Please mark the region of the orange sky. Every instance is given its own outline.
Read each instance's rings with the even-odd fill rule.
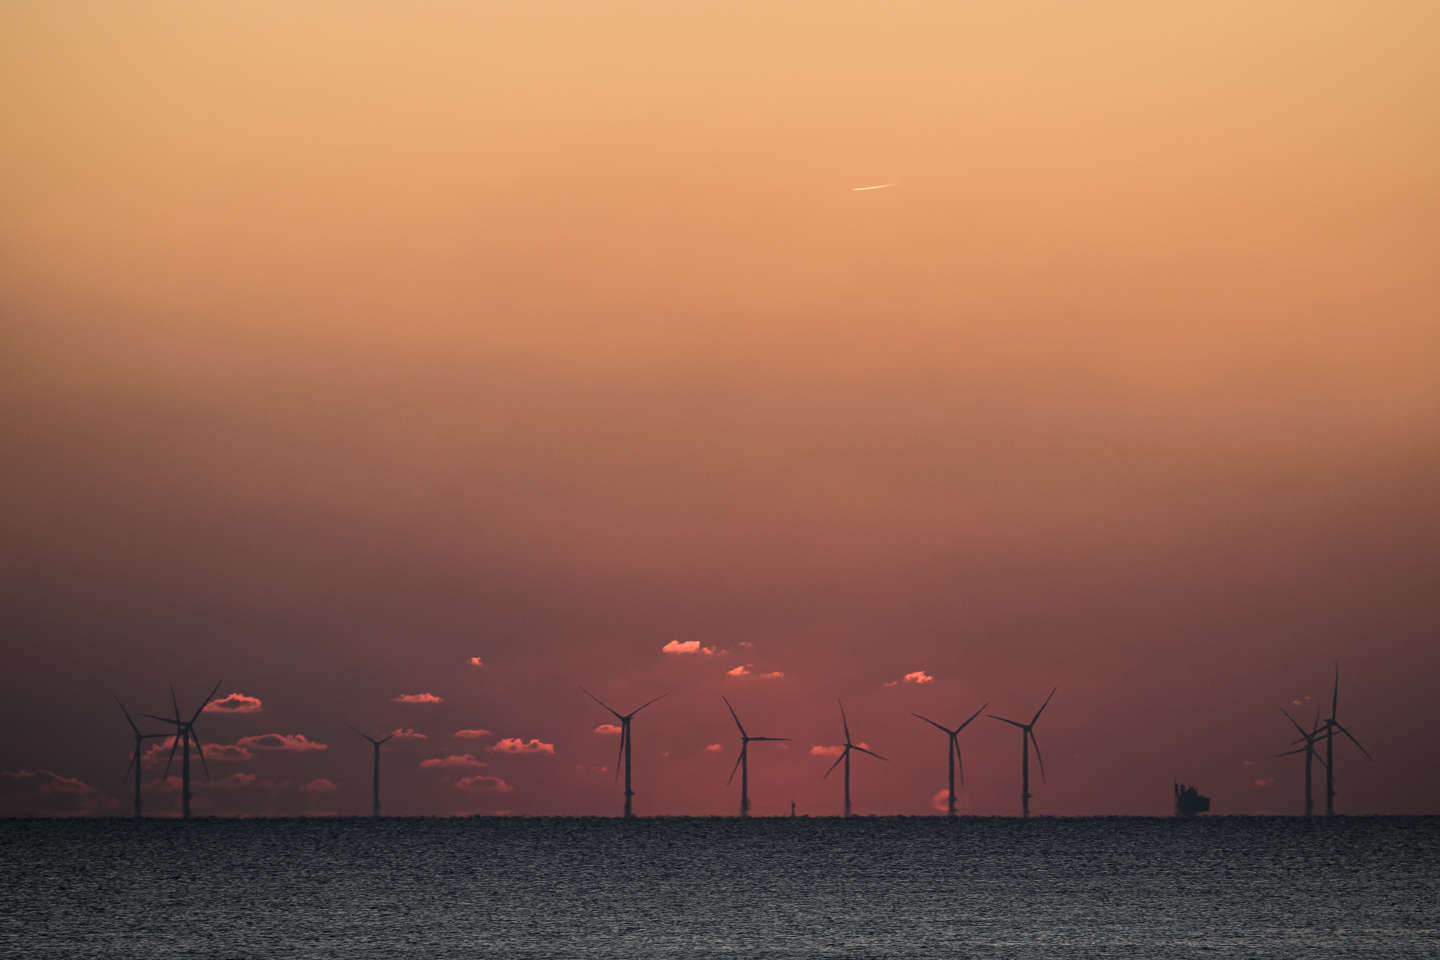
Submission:
[[[0,770],[51,769],[117,797],[126,741],[108,693],[160,708],[170,678],[195,698],[218,678],[267,704],[260,717],[218,718],[214,737],[303,732],[331,749],[255,760],[257,777],[334,780],[340,809],[363,808],[365,751],[342,723],[426,728],[411,768],[460,727],[554,742],[556,755],[491,758],[519,812],[613,812],[616,789],[585,771],[614,757],[577,685],[635,702],[674,686],[635,741],[652,752],[642,812],[726,812],[730,740],[719,692],[797,745],[754,766],[756,812],[838,808],[838,788],[803,750],[836,741],[834,697],[846,696],[862,736],[896,761],[884,777],[857,767],[857,809],[923,813],[943,775],[941,748],[909,710],[965,717],[984,699],[1017,716],[1061,685],[1041,732],[1051,773],[1038,813],[1165,812],[1172,777],[1198,781],[1226,813],[1296,806],[1299,764],[1264,759],[1289,739],[1276,706],[1325,693],[1332,660],[1345,663],[1348,718],[1378,761],[1345,758],[1344,809],[1433,812],[1437,775],[1407,745],[1407,724],[1435,725],[1437,678],[1440,245],[1440,10],[1432,3],[1197,2],[583,3],[19,3],[0,10],[0,353],[5,674],[0,720],[58,734],[0,745]],[[1018,791],[1010,729],[976,729],[967,810],[1011,813]],[[395,813],[486,808],[419,771],[395,785]],[[729,649],[728,659],[660,654],[670,639]],[[393,705],[395,694],[434,690],[444,705]],[[262,800],[236,789],[224,809],[258,811]],[[320,801],[278,792],[266,810]],[[933,684],[883,686],[921,668]]]

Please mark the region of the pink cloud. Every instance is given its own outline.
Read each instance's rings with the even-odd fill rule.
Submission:
[[[596,726],[593,731],[595,734],[604,735],[618,735],[623,731],[619,725],[607,723],[603,723]]]
[[[838,745],[833,746],[815,745],[810,748],[809,755],[828,757],[838,757],[843,750],[843,747]]]
[[[537,739],[533,739],[526,741],[519,738],[512,737],[503,739],[489,747],[490,751],[511,754],[554,754],[555,750],[553,744],[543,742]]]
[[[434,769],[439,768],[482,768],[487,766],[486,762],[479,759],[472,754],[467,753],[462,755],[453,754],[443,757],[436,757],[423,760],[418,764],[420,768]]]
[[[738,646],[744,648],[754,648],[754,643],[750,641],[746,640],[742,640],[738,642]]]
[[[1242,760],[1242,766],[1249,767],[1256,766],[1256,761],[1252,760]]]
[[[481,775],[460,778],[455,785],[457,789],[468,792],[513,792],[513,787],[501,778]]]
[[[920,685],[932,683],[935,678],[922,670],[917,670],[906,674],[901,678],[903,682]]]
[[[337,788],[337,784],[326,778],[318,778],[310,780],[299,788],[301,792],[314,793],[325,793],[334,792]]]
[[[209,702],[203,709],[203,713],[232,714],[245,714],[262,712],[262,699],[237,692],[233,692],[223,697]]]
[[[704,747],[705,752],[719,752],[724,749],[721,744],[717,743],[713,743]]]
[[[205,788],[224,790],[235,790],[247,788],[256,782],[256,775],[252,773],[237,772],[219,780],[209,781],[200,780],[196,785]]]
[[[774,671],[765,673],[759,675],[760,679],[773,680],[785,678],[785,673],[782,671]]]
[[[1254,780],[1254,785],[1259,788],[1265,788],[1271,786],[1276,782],[1275,778],[1263,778]]]
[[[751,672],[751,665],[741,664],[725,672],[728,676],[737,677],[748,676]]]
[[[482,658],[478,656],[471,656],[468,661],[470,665],[479,668],[484,668],[485,665]]]
[[[236,742],[236,746],[252,750],[300,752],[323,751],[329,749],[326,744],[308,740],[303,734],[287,734],[272,733],[242,737]]]
[[[452,736],[459,739],[478,739],[491,736],[491,730],[478,728],[468,729],[457,730]]]
[[[672,640],[663,645],[661,649],[662,653],[671,654],[702,654],[706,656],[712,656],[716,654],[715,648],[703,645],[698,641],[678,641]]]
[[[411,728],[397,728],[391,732],[390,738],[399,741],[405,741],[424,740],[429,738],[426,734],[418,732]]]
[[[938,811],[948,811],[948,799],[949,793],[948,788],[942,788],[934,793],[931,798],[931,808]]]
[[[59,795],[64,796],[88,796],[96,794],[97,790],[80,779],[59,775],[48,769],[22,770],[13,771],[0,771],[0,780],[7,780],[10,784],[23,786],[43,796]]]
[[[426,692],[411,694],[402,694],[392,698],[392,702],[411,704],[438,704],[444,702],[442,698],[431,693]]]
[[[253,758],[254,754],[247,748],[238,744],[227,745],[223,744],[206,744],[204,754],[207,761],[226,762],[242,762]]]

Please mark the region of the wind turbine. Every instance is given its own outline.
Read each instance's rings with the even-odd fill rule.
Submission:
[[[639,712],[668,694],[663,694],[646,702],[628,714],[622,715],[606,704],[589,691],[582,687],[582,691],[614,716],[621,723],[621,739],[617,755],[616,776],[618,780],[621,760],[623,759],[625,778],[624,803],[624,818],[633,817],[632,809],[631,768],[632,752],[631,721]]]
[[[1022,817],[1029,817],[1029,800],[1031,795],[1029,791],[1028,756],[1030,744],[1033,744],[1042,775],[1042,783],[1045,778],[1043,759],[1033,728],[1058,688],[1053,688],[1042,705],[1036,712],[1029,723],[1023,723],[995,715],[987,715],[992,718],[1022,729]]]
[[[957,764],[959,768],[961,785],[963,786],[963,762],[958,744],[958,736],[988,705],[988,701],[960,725],[953,730],[917,713],[911,714],[947,734],[948,785],[949,786],[947,816],[956,817],[956,797],[955,784]]]
[[[382,745],[392,739],[394,734],[378,739],[372,737],[352,726],[350,728],[370,743],[373,749],[372,800],[372,817],[378,817],[380,813],[380,749]]]
[[[735,767],[726,783],[732,783],[737,769],[741,771],[742,786],[741,797],[741,817],[748,817],[750,806],[748,794],[748,746],[750,742],[775,741],[789,741],[790,738],[767,737],[757,736],[753,737],[748,735],[745,730],[728,699],[722,695],[722,699],[725,703],[737,726],[741,737],[741,746]]]
[[[1276,755],[1283,756],[1305,753],[1305,762],[1304,815],[1308,817],[1312,816],[1313,810],[1312,785],[1312,762],[1318,758],[1315,743],[1319,738],[1320,724],[1318,710],[1312,729],[1308,732],[1282,707],[1282,712],[1301,735],[1304,746]]]
[[[174,719],[147,714],[140,715],[175,726],[175,739],[161,780],[166,779],[177,748],[182,750],[182,818],[189,818],[191,813],[190,768],[190,744],[192,739],[200,756],[206,779],[210,778],[201,743],[195,730],[195,724],[199,714],[214,697],[220,686],[219,681],[188,720],[182,720],[173,685],[170,686]]]
[[[138,818],[142,817],[142,776],[140,768],[142,757],[143,741],[147,739],[164,739],[170,735],[161,733],[141,733],[125,706],[115,697],[117,703],[120,707],[134,735],[134,748],[131,760],[122,779],[122,784],[129,777],[132,767],[135,772],[134,795],[134,817]]]
[[[840,709],[845,738],[844,747],[841,754],[823,776],[827,778],[843,760],[844,766],[844,816],[848,819],[851,815],[851,799],[850,776],[851,771],[850,756],[852,751],[858,751],[888,762],[886,758],[864,747],[852,742],[847,719],[842,702],[837,699]]]
[[[1320,724],[1326,744],[1325,758],[1326,774],[1326,816],[1334,815],[1334,774],[1333,751],[1334,735],[1337,730],[1351,740],[1367,759],[1373,759],[1368,752],[1345,727],[1338,722],[1338,662],[1336,662],[1331,715]]]

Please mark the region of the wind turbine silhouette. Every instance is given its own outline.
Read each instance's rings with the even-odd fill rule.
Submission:
[[[220,686],[219,681],[188,720],[182,719],[172,683],[170,687],[174,717],[170,718],[147,714],[142,716],[175,726],[175,739],[161,780],[166,779],[177,748],[182,750],[182,818],[189,818],[191,814],[190,757],[189,747],[192,739],[200,756],[206,779],[210,778],[201,743],[194,726],[199,714],[214,697]]]
[[[1022,817],[1029,817],[1029,800],[1031,795],[1029,790],[1028,756],[1030,744],[1033,744],[1042,775],[1042,783],[1045,779],[1045,774],[1042,755],[1033,728],[1058,688],[1053,688],[1042,705],[1036,712],[1029,723],[1023,723],[995,715],[987,715],[992,718],[1022,729]]]
[[[618,780],[621,760],[623,759],[625,779],[624,802],[624,818],[632,818],[632,799],[634,795],[631,785],[632,743],[631,732],[631,721],[639,712],[669,694],[663,694],[654,698],[638,707],[629,714],[622,715],[606,704],[588,690],[582,687],[582,691],[614,716],[621,723],[621,738],[617,755],[616,776]]]
[[[361,736],[371,744],[373,749],[372,788],[372,817],[378,817],[380,813],[380,749],[382,745],[392,739],[394,734],[378,739],[372,737],[349,724],[352,730]]]
[[[766,737],[759,736],[753,737],[748,735],[728,699],[722,695],[722,699],[725,703],[740,732],[741,746],[737,761],[727,781],[727,785],[733,781],[737,769],[741,771],[742,786],[741,797],[741,817],[748,817],[750,806],[748,794],[748,746],[750,742],[775,741],[789,741],[790,738]]]
[[[954,730],[947,728],[929,718],[916,713],[911,714],[947,734],[948,788],[949,786],[947,816],[956,817],[956,797],[955,784],[957,765],[960,773],[960,782],[963,787],[963,762],[958,744],[958,735],[988,706],[987,702]]]
[[[1350,732],[1338,722],[1338,661],[1335,667],[1335,675],[1330,716],[1324,720],[1321,726],[1326,745],[1325,754],[1326,778],[1326,816],[1332,816],[1334,812],[1334,774],[1333,747],[1336,731],[1343,733],[1361,752],[1368,759],[1374,760],[1369,753]]]
[[[847,819],[852,815],[850,777],[851,770],[850,757],[852,751],[858,751],[888,762],[886,758],[865,747],[853,743],[842,701],[837,698],[842,716],[842,723],[845,737],[844,748],[842,753],[825,773],[823,778],[827,778],[843,760],[844,766],[844,815]]]
[[[1318,758],[1315,744],[1318,739],[1321,726],[1318,714],[1318,707],[1312,730],[1308,732],[1282,707],[1282,712],[1301,735],[1304,746],[1275,755],[1279,757],[1301,753],[1305,754],[1304,816],[1309,817],[1313,815],[1312,777],[1312,762]],[[1321,760],[1322,765],[1326,761]]]
[[[142,775],[140,767],[142,757],[143,741],[147,739],[164,739],[170,735],[161,733],[141,733],[124,704],[114,696],[134,734],[134,748],[130,762],[122,779],[123,784],[128,778],[132,769],[135,771],[134,794],[134,817],[138,818],[142,817]]]

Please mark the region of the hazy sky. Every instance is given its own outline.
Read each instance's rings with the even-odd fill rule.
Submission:
[[[580,683],[623,709],[673,690],[635,722],[637,813],[731,813],[735,734],[719,695],[728,694],[753,732],[795,738],[752,753],[754,812],[838,813],[841,786],[811,749],[840,742],[836,697],[845,697],[855,734],[892,761],[856,761],[858,812],[929,813],[944,781],[944,738],[909,712],[955,723],[978,707],[1023,717],[1060,686],[1039,728],[1049,782],[1033,784],[1037,814],[1166,813],[1173,779],[1200,784],[1220,812],[1299,811],[1302,779],[1281,705],[1309,720],[1342,662],[1341,717],[1375,757],[1339,753],[1339,806],[1344,812],[1436,812],[1440,668],[1440,281],[1440,7],[1430,0],[705,2],[9,1],[0,10],[0,410],[4,675],[0,682],[0,812],[126,811],[127,728],[109,696],[160,713],[172,680],[188,710],[214,683],[263,702],[259,712],[206,716],[199,731],[220,750],[196,805],[213,813],[365,811],[370,749],[344,725],[425,733],[386,749],[388,812],[618,813],[615,742]],[[1018,734],[991,720],[966,730],[964,812],[1017,812]],[[173,810],[174,790],[152,787],[152,810]],[[505,738],[551,746],[507,753]],[[671,641],[716,652],[662,653]]]

